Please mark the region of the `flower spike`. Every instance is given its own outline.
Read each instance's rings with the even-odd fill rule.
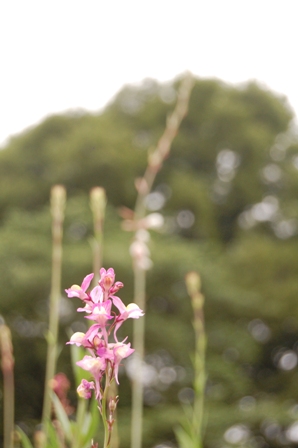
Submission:
[[[126,306],[119,297],[114,295],[123,287],[123,283],[119,281],[115,282],[115,273],[113,268],[106,269],[101,267],[100,272],[100,279],[98,283],[93,289],[89,290],[90,284],[95,274],[92,273],[86,276],[81,285],[74,285],[65,290],[69,298],[77,297],[84,303],[83,307],[78,308],[77,312],[86,312],[85,318],[94,322],[90,327],[86,333],[78,332],[74,333],[67,344],[74,344],[84,348],[89,352],[77,364],[92,376],[93,381],[88,381],[83,379],[77,390],[79,396],[85,399],[89,399],[94,391],[100,412],[103,414],[103,406],[107,406],[106,401],[106,390],[114,379],[118,385],[119,383],[118,374],[121,361],[129,356],[134,352],[129,343],[125,343],[127,337],[120,343],[117,338],[117,332],[121,325],[129,318],[136,319],[143,316],[144,312],[135,303],[131,303]],[[111,407],[119,401],[117,396],[115,402],[110,402],[109,407],[110,416],[109,425],[112,427],[114,421],[112,416],[114,412]],[[109,340],[113,335],[113,341]]]

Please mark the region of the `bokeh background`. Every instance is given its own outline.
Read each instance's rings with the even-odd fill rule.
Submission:
[[[6,64],[1,74],[1,95],[9,98],[2,117],[15,117],[14,125],[6,125],[1,116],[3,142],[12,131],[20,133],[5,142],[0,153],[0,311],[12,331],[16,363],[16,421],[30,432],[40,420],[44,379],[46,346],[44,334],[47,325],[51,267],[51,224],[49,196],[52,185],[58,183],[65,185],[68,197],[64,230],[63,289],[78,282],[92,270],[91,238],[92,220],[88,196],[91,188],[99,184],[106,189],[108,201],[104,241],[104,267],[114,267],[118,280],[125,282],[120,297],[128,303],[133,299],[133,281],[129,251],[132,235],[121,229],[120,206],[134,207],[136,196],[134,182],[145,170],[148,148],[155,145],[165,126],[167,116],[175,105],[179,73],[192,66],[183,55],[188,54],[198,67],[188,113],[175,140],[171,153],[157,177],[152,193],[146,199],[148,212],[161,212],[166,223],[159,233],[153,233],[150,245],[153,267],[148,273],[147,291],[144,448],[176,446],[173,429],[179,421],[183,405],[191,403],[193,372],[191,358],[194,345],[191,304],[184,285],[184,275],[190,270],[200,271],[206,301],[207,367],[205,448],[298,446],[297,366],[298,362],[298,239],[298,153],[295,90],[290,88],[294,75],[292,45],[293,2],[273,3],[271,10],[253,2],[211,2],[212,10],[198,2],[186,2],[177,6],[164,1],[158,9],[154,2],[142,7],[134,2],[113,2],[113,16],[96,15],[92,1],[88,6],[65,2],[60,8],[55,4],[15,3],[16,9],[10,12],[6,37]],[[60,314],[60,353],[58,368],[72,378],[67,342],[69,329],[84,325],[76,313],[76,303],[62,295]],[[130,409],[130,366],[127,362],[120,379],[119,429],[123,448],[129,447]],[[149,62],[151,66],[144,81],[123,88],[112,98],[105,75],[115,80],[113,95],[121,72],[125,83],[133,60],[137,67],[131,81],[141,80]],[[275,85],[278,93],[257,74],[258,64],[275,68],[275,76],[290,89],[291,94]],[[252,69],[245,76],[261,80],[236,83],[220,81],[231,61],[239,77],[244,64]],[[157,33],[163,54],[152,64]],[[173,81],[156,81],[158,65],[165,66],[163,76]],[[80,95],[92,86],[94,104]],[[202,62],[205,54],[214,62],[217,71]],[[106,90],[111,101],[105,107],[102,94]],[[81,27],[86,21],[89,32],[87,39]],[[131,335],[131,327],[128,321],[123,334]],[[138,39],[138,33],[144,28],[146,39]],[[75,405],[76,396],[73,390],[69,397]],[[127,31],[130,42],[121,39]],[[19,71],[10,70],[15,62]],[[91,51],[96,41],[98,52]],[[36,60],[40,71],[34,70]]]

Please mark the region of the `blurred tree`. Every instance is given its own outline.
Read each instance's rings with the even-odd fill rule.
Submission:
[[[146,406],[144,448],[166,441],[174,443],[173,427],[179,419],[182,405],[192,400],[192,374],[191,353],[194,347],[191,308],[183,280],[186,272],[195,269],[201,273],[203,284],[208,344],[207,360],[208,378],[206,393],[209,418],[205,438],[205,447],[237,446],[276,447],[298,442],[292,424],[298,419],[296,397],[298,323],[297,318],[297,240],[298,146],[291,122],[292,114],[285,100],[253,83],[235,87],[216,80],[197,80],[191,99],[189,112],[175,140],[172,152],[147,199],[148,211],[163,213],[165,220],[163,233],[153,235],[151,246],[154,265],[149,274],[146,348],[145,400]],[[92,259],[89,239],[92,233],[92,220],[88,196],[90,188],[99,184],[106,189],[109,204],[105,226],[104,265],[115,267],[117,279],[125,282],[122,299],[132,301],[132,275],[128,252],[131,236],[121,230],[117,207],[122,206],[133,207],[136,195],[134,181],[144,171],[148,148],[156,143],[164,127],[166,117],[175,100],[175,83],[160,85],[150,79],[138,87],[126,87],[100,115],[76,114],[50,117],[39,125],[14,138],[0,154],[0,280],[2,285],[0,297],[1,312],[13,331],[16,361],[16,399],[17,421],[29,426],[40,419],[45,357],[44,331],[48,317],[47,307],[50,283],[50,260],[51,256],[49,194],[52,184],[61,183],[66,186],[69,200],[66,211],[63,268],[63,288],[79,282],[91,270]],[[64,349],[68,328],[78,329],[85,325],[82,319],[77,321],[75,301],[63,298],[61,309],[61,352],[58,367],[71,377],[68,350]],[[119,422],[123,448],[129,446],[129,381],[122,377]]]

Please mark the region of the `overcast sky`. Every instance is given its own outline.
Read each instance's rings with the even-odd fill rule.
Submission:
[[[216,77],[235,84],[255,78],[276,92],[285,94],[298,116],[298,89],[297,34],[298,0],[293,0],[83,0],[1,0],[0,5],[0,144],[11,135],[37,123],[50,114],[80,107],[92,111],[100,110],[125,83],[138,83],[149,76],[165,82],[188,70],[201,77]]]

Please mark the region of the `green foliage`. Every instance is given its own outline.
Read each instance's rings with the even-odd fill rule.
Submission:
[[[201,442],[197,440],[196,435],[197,434],[193,434],[194,430],[194,429],[189,419],[188,419],[184,422],[183,426],[177,428],[175,432],[178,441],[179,447],[184,448],[202,448],[202,446]]]
[[[33,448],[33,446],[30,440],[26,434],[21,428],[17,428],[17,433],[19,434],[23,448]]]
[[[96,401],[93,399],[89,411],[87,408],[87,404],[84,399],[80,399],[77,409],[76,417],[75,421],[71,421],[65,411],[58,397],[53,393],[52,400],[57,420],[59,421],[66,445],[72,448],[90,448],[91,441],[97,434],[99,426],[99,412]]]
[[[144,448],[175,440],[173,430],[181,416],[181,404],[187,406],[193,382],[193,369],[191,358],[195,345],[191,323],[192,311],[183,280],[185,273],[191,269],[200,272],[206,301],[207,371],[206,403],[209,417],[205,433],[204,448],[228,444],[226,431],[234,425],[245,425],[247,437],[242,443],[279,448],[285,438],[285,431],[297,418],[296,390],[297,372],[289,363],[296,363],[298,338],[297,301],[297,242],[298,146],[291,128],[292,115],[284,99],[253,83],[236,87],[214,80],[197,80],[191,99],[189,111],[174,142],[172,151],[156,181],[153,192],[162,201],[160,206],[153,199],[147,203],[151,211],[160,211],[165,217],[165,232],[152,235],[151,248],[154,265],[148,276],[146,328],[146,365],[155,378],[145,386],[145,411]],[[161,85],[149,80],[141,87],[126,87],[101,114],[76,114],[50,117],[39,125],[12,139],[0,153],[0,309],[13,333],[16,367],[16,421],[31,434],[41,415],[46,342],[44,336],[48,315],[47,305],[50,288],[51,233],[49,198],[51,185],[58,183],[66,185],[68,198],[64,228],[63,289],[79,281],[92,270],[91,238],[92,222],[88,196],[90,188],[99,185],[106,189],[108,201],[104,245],[104,267],[115,267],[118,280],[124,281],[123,300],[130,303],[133,295],[132,271],[129,255],[130,234],[123,232],[118,212],[120,206],[133,207],[136,196],[134,181],[145,169],[148,147],[155,145],[164,128],[166,119],[175,99],[175,85]],[[59,369],[67,374],[75,385],[69,352],[65,347],[69,330],[78,331],[85,329],[84,319],[76,317],[75,302],[63,296],[60,320],[61,354],[58,363]],[[122,448],[129,447],[130,391],[129,381],[122,373],[118,421]],[[270,438],[269,422],[278,424],[279,434]],[[76,398],[73,392],[69,398],[76,407]],[[132,331],[128,324],[123,338]]]

